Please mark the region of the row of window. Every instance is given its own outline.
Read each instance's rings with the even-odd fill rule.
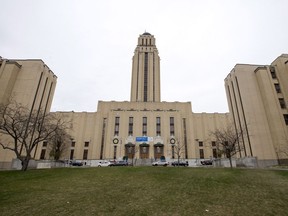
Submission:
[[[147,117],[143,117],[142,120],[142,136],[147,136],[148,126],[148,122]],[[120,124],[120,117],[115,117],[114,136],[119,136]],[[134,117],[129,117],[128,130],[128,136],[133,136]],[[161,119],[160,117],[156,117],[156,136],[161,136]],[[174,121],[174,117],[170,117],[170,136],[174,136],[175,134],[175,128]]]
[[[44,147],[41,151],[40,158],[42,160],[46,159],[45,158],[46,153],[47,149],[45,148]],[[88,149],[84,149],[83,154],[83,160],[87,160],[88,158]],[[70,152],[70,160],[73,160],[74,158],[74,149],[71,149]]]
[[[272,79],[277,79],[277,77],[275,67],[271,66],[270,67],[270,72]],[[286,109],[287,105],[286,107],[285,99],[281,97],[278,98],[281,109]],[[274,86],[277,93],[282,93],[281,88],[279,83],[274,83]],[[284,120],[286,125],[288,125],[288,114],[283,114]]]
[[[203,147],[204,147],[203,141],[198,141],[198,144],[200,148],[199,151],[199,155],[200,159],[204,159],[205,158],[204,151]],[[212,150],[213,158],[217,158],[217,155],[216,142],[214,141],[211,142]]]

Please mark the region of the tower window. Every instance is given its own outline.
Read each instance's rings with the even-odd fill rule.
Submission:
[[[144,102],[147,102],[148,98],[148,54],[149,53],[145,52],[144,63]]]

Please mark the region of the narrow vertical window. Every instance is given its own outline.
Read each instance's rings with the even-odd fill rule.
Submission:
[[[101,144],[100,155],[100,159],[103,159],[104,146],[105,140],[105,136],[106,128],[107,118],[105,118],[103,119],[102,132]]]
[[[144,63],[144,99],[143,97],[145,103],[146,102],[148,101],[148,54],[149,53],[145,52]]]
[[[147,117],[143,117],[142,130],[142,136],[147,136]]]
[[[70,154],[70,160],[73,160],[74,156],[74,149],[71,149]]]
[[[270,66],[270,70],[271,76],[273,79],[277,79],[275,68],[276,67]]]
[[[88,156],[88,149],[84,149],[83,156],[83,160],[87,160]]]
[[[120,117],[115,117],[115,123],[114,132],[114,136],[119,136],[119,132],[120,122]]]
[[[117,155],[117,146],[114,146],[114,152],[113,156],[114,154],[113,159],[116,159]]]
[[[175,135],[174,126],[174,117],[170,117],[170,136],[174,136]]]
[[[40,158],[41,160],[45,159],[46,149],[42,149],[41,152]]]
[[[277,93],[281,93],[281,89],[279,84],[277,83],[274,84],[275,88],[275,89]]]
[[[284,98],[279,98],[279,103],[281,108],[284,109],[286,108],[286,106]]]
[[[199,149],[200,159],[204,159],[204,150],[203,149]]]
[[[161,121],[160,117],[156,117],[156,136],[161,136]]]
[[[288,114],[284,114],[283,116],[285,121],[285,124],[288,125]]]
[[[133,136],[133,117],[129,117],[128,133],[128,136]]]
[[[217,149],[213,148],[215,149],[212,149],[213,154],[213,158],[217,158]]]

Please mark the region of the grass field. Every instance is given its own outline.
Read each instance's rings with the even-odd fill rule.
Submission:
[[[29,216],[34,215],[65,215],[69,216],[80,215],[208,215],[257,215],[261,216],[266,215],[288,215],[288,171],[248,169],[230,169],[169,167],[104,167],[100,168],[71,168],[39,170],[30,170],[26,172],[16,171],[0,171],[0,215],[6,216],[13,215]]]

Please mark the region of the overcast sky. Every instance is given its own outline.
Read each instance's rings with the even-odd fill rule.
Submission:
[[[191,100],[193,112],[228,112],[228,108],[224,86],[224,79],[237,63],[268,65],[277,57],[283,53],[288,53],[288,0],[282,0],[150,0],[21,0],[0,0],[1,5],[0,20],[0,57],[11,59],[42,59],[58,77],[56,89],[52,106],[52,111],[96,111],[98,101],[130,101],[132,58],[139,35],[146,31],[154,35],[161,60],[161,101],[175,101],[186,102]]]

